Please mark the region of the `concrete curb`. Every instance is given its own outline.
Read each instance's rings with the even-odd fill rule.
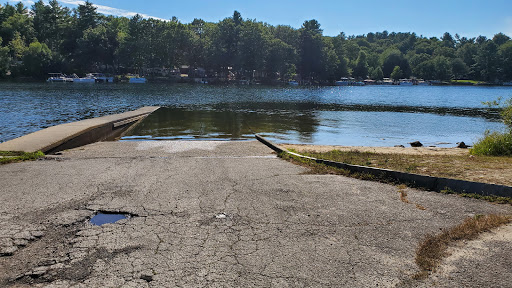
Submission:
[[[81,146],[95,142],[118,136],[132,124],[143,119],[161,107],[156,107],[148,106],[132,111],[69,123],[53,126],[0,144],[0,151],[15,151],[32,152],[41,151],[47,154],[55,153],[56,152]]]
[[[512,197],[512,187],[508,186],[475,182],[453,179],[421,175],[402,172],[385,169],[354,165],[337,162],[310,157],[291,152],[283,148],[276,145],[262,137],[256,134],[256,138],[261,142],[278,153],[286,153],[300,158],[307,159],[330,166],[348,170],[352,172],[371,174],[386,179],[391,179],[410,186],[438,192],[445,190],[449,190],[458,193],[464,193],[475,194],[487,196]]]

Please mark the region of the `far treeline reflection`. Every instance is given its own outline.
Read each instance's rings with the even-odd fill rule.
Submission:
[[[258,133],[264,131],[271,131],[275,133],[288,134],[291,130],[300,135],[299,138],[306,140],[311,140],[312,135],[316,132],[319,122],[311,111],[294,111],[289,113],[265,111],[266,112],[223,110],[190,110],[183,108],[161,108],[149,116],[128,133],[128,138],[139,136],[145,137],[149,136],[153,139],[203,139],[207,138],[212,139],[245,139],[254,138],[254,133]]]
[[[147,77],[173,79],[185,73],[191,78],[209,78],[208,82],[234,80],[256,80],[266,83],[284,82],[290,80],[301,80],[311,83],[328,84],[345,77],[380,80],[387,77],[395,79],[414,77],[427,80],[475,80],[489,82],[493,84],[512,80],[512,40],[506,35],[498,32],[490,40],[485,36],[469,38],[456,34],[444,33],[440,38],[420,36],[413,32],[399,33],[385,31],[349,36],[341,32],[336,36],[325,36],[319,22],[315,19],[305,20],[299,30],[285,24],[275,26],[252,19],[245,19],[235,10],[233,15],[215,23],[196,19],[189,23],[181,23],[176,16],[167,21],[156,19],[145,19],[138,14],[130,18],[101,15],[90,1],[85,1],[72,10],[63,6],[57,0],[45,1],[39,0],[29,7],[24,6],[25,1],[12,5],[8,3],[0,7],[0,78],[32,77],[39,79],[47,78],[49,72],[75,73],[81,76],[94,71],[119,75],[137,73]]]

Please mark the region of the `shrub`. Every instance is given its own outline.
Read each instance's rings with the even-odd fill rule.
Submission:
[[[485,136],[475,143],[473,147],[470,152],[474,155],[499,156],[512,156],[512,133],[508,132],[503,133],[486,131]]]

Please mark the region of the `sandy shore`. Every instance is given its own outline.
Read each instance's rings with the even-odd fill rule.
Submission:
[[[297,151],[305,151],[326,152],[334,150],[347,151],[357,151],[362,152],[383,153],[400,154],[409,155],[466,155],[470,152],[468,149],[452,148],[424,147],[415,148],[411,147],[402,148],[400,147],[374,147],[352,146],[341,146],[319,145],[293,144],[284,144],[279,146],[281,146],[287,149],[293,149]]]

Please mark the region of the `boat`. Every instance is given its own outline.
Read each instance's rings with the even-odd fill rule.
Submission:
[[[96,81],[96,80],[92,74],[87,74],[86,77],[82,78],[79,77],[75,74],[72,75],[73,83],[95,83]]]
[[[510,82],[503,82],[503,86],[512,86],[512,81],[508,81]]]
[[[296,81],[290,81],[287,83],[291,86],[297,86],[300,84]]]
[[[399,81],[399,85],[406,86],[411,86],[413,85],[413,81],[409,79],[400,79]]]
[[[107,74],[99,73],[90,73],[91,76],[95,78],[95,82],[104,83],[113,83],[114,81],[114,77],[110,76],[105,75]]]
[[[61,73],[49,73],[50,77],[47,80],[47,82],[52,83],[68,83],[73,82],[73,79]]]
[[[348,78],[344,77],[334,83],[337,86],[365,86],[365,83],[362,81],[356,81],[356,79],[354,78]]]
[[[338,81],[335,82],[335,85],[338,86],[348,86],[350,85],[352,81],[349,80],[351,79],[344,77],[342,78]]]
[[[143,77],[137,77],[139,76],[135,77],[129,78],[129,83],[138,84],[142,84],[147,83],[147,79]]]

